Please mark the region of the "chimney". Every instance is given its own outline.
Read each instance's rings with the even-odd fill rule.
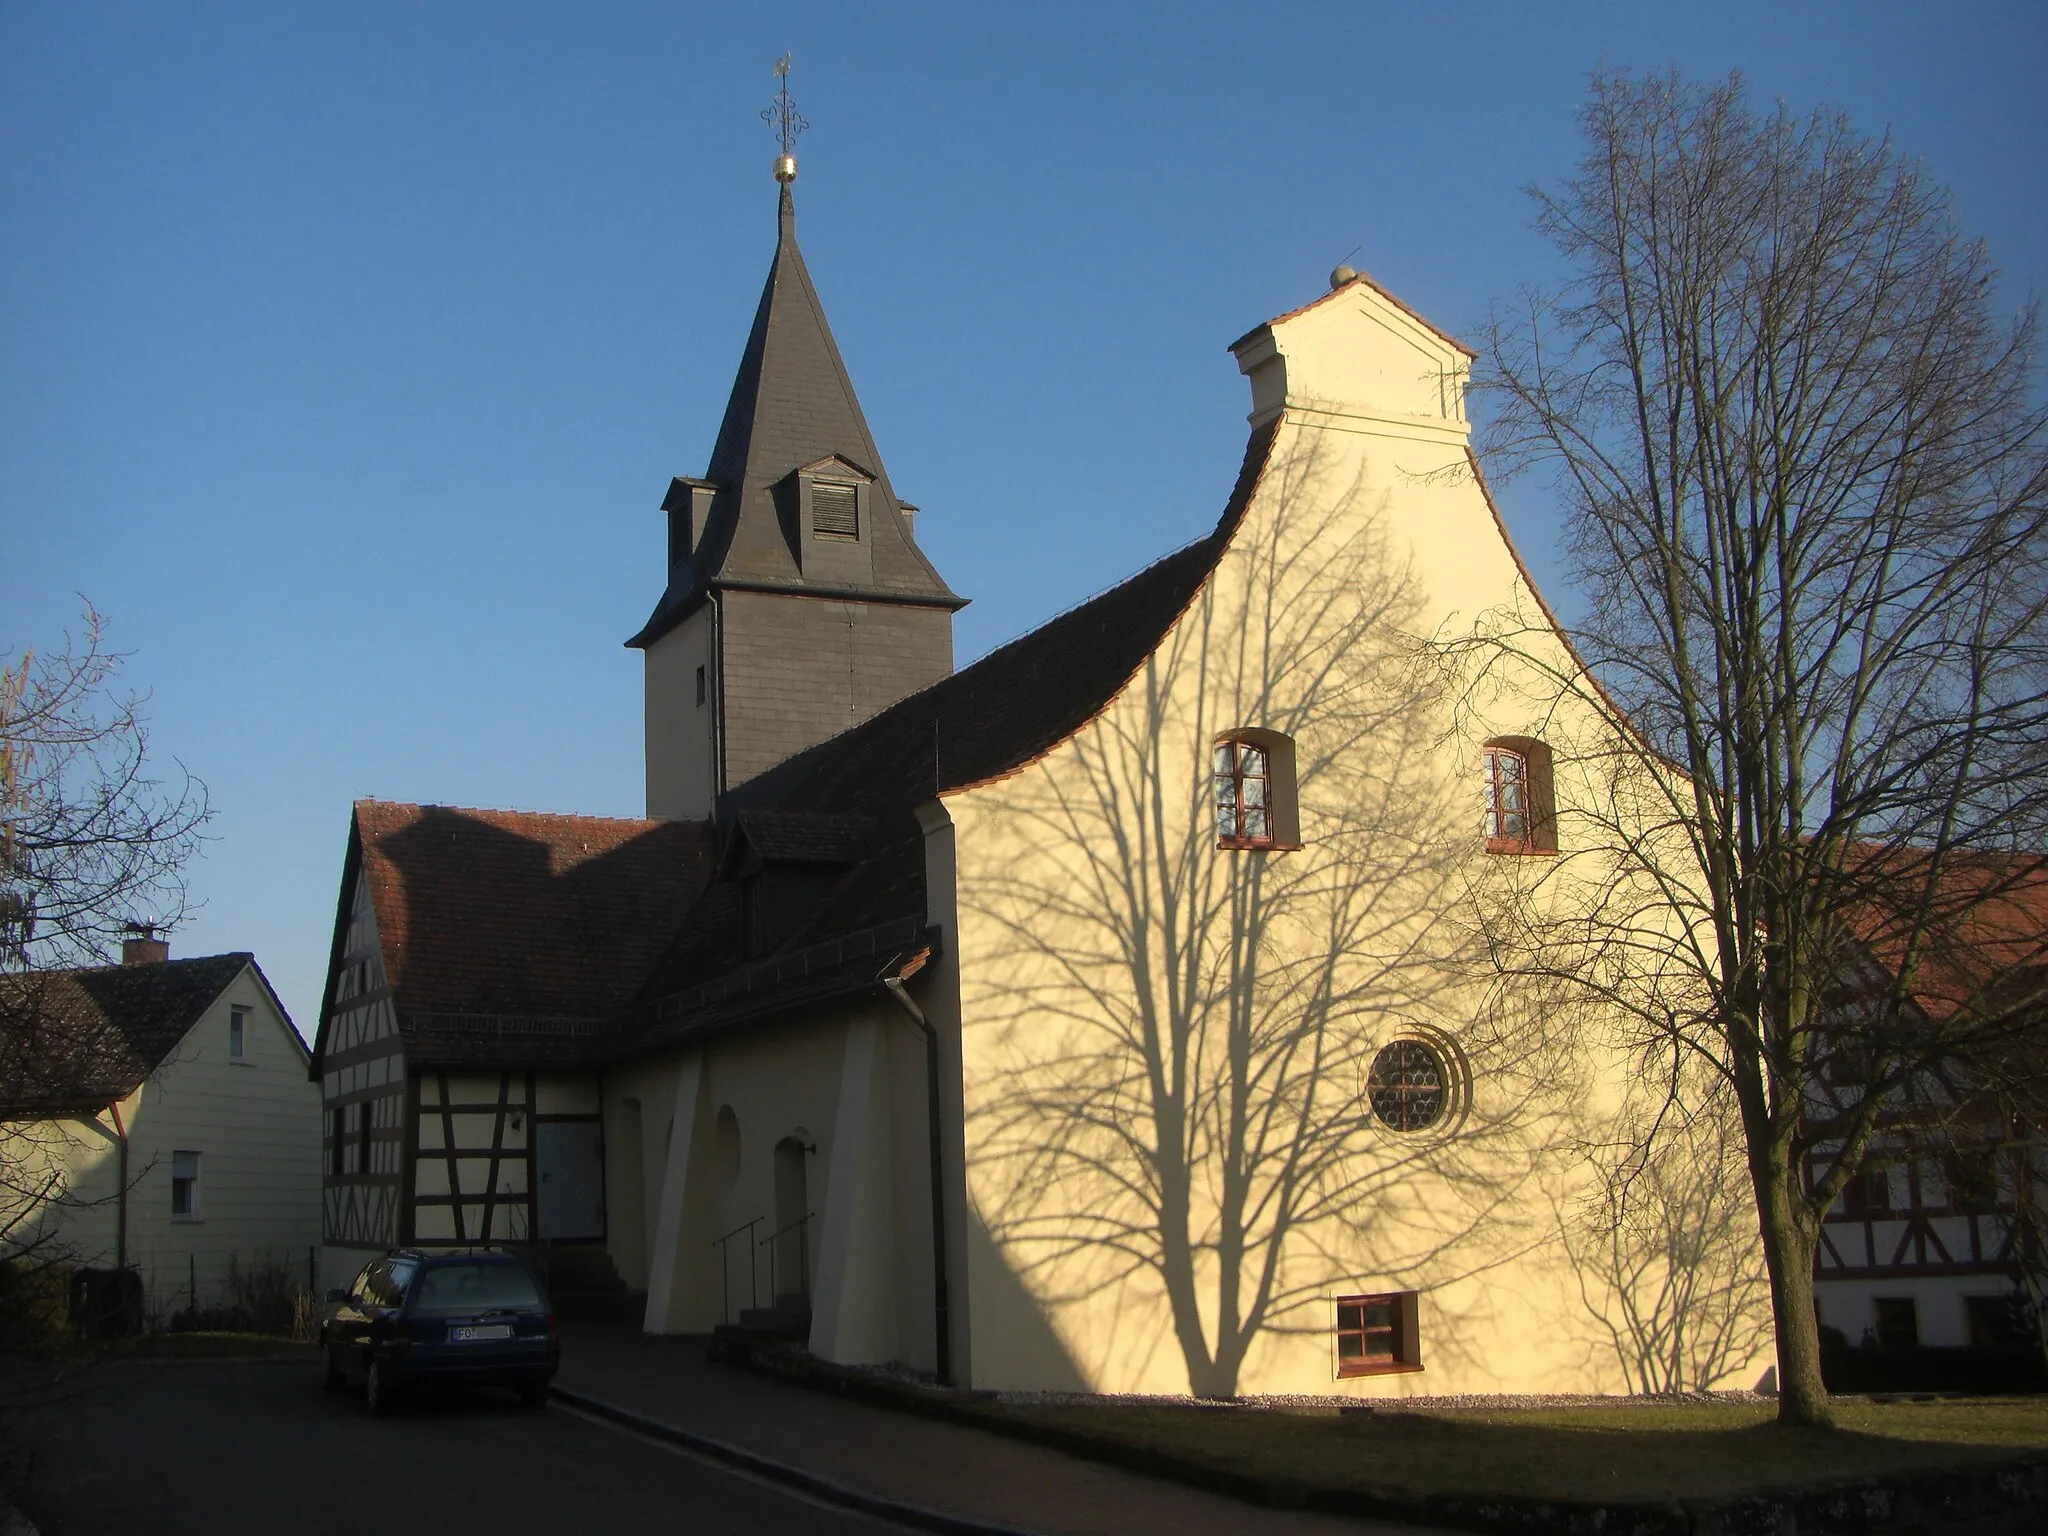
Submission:
[[[129,966],[162,963],[169,959],[169,947],[167,939],[158,936],[157,926],[153,923],[129,923],[124,931],[131,936],[124,937],[122,947],[122,965]]]

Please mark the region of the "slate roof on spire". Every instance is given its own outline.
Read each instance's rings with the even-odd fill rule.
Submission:
[[[873,477],[873,579],[853,589],[863,596],[954,608],[965,606],[914,544],[796,242],[792,195],[786,185],[780,189],[778,245],[704,479],[718,485],[702,535],[688,560],[671,570],[667,589],[648,622],[627,645],[648,646],[700,604],[710,590],[726,587],[848,594],[846,583],[806,581],[794,546],[798,535],[793,497],[775,491],[795,470],[835,454]]]

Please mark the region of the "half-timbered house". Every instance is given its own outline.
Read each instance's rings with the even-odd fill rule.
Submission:
[[[2041,1133],[2048,1110],[2039,1093],[2039,1056],[2048,1045],[2048,1023],[2035,1003],[2007,1011],[2012,1000],[2038,998],[2048,938],[2048,884],[2028,873],[1984,882],[1983,873],[1964,863],[1951,881],[1965,910],[1954,939],[1916,963],[1904,1031],[1954,1029],[1971,1045],[1881,1099],[1866,1165],[1824,1218],[1815,1260],[1816,1304],[1826,1335],[1837,1347],[2024,1349],[2038,1356],[2043,1281],[2048,1278],[2048,1190]],[[1840,1076],[1824,1070],[1822,1117],[1842,1116],[1859,1101],[1855,1063],[1844,1059]],[[1891,975],[1890,945],[1878,939],[1859,954],[1857,966]],[[1835,1005],[1849,1014],[1875,986],[1860,986],[1852,973]],[[1809,1159],[1816,1176],[1829,1168],[1839,1145],[1823,1140]],[[1856,1039],[1856,1021],[1849,1019],[1842,1038]]]

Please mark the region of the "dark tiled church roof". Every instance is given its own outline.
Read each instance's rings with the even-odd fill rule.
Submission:
[[[402,1028],[418,1031],[435,1016],[601,1019],[625,1007],[711,877],[715,851],[709,824],[481,810],[363,801],[355,805],[351,860],[368,878],[389,982]]]
[[[746,846],[766,862],[784,864],[851,865],[861,860],[873,838],[876,826],[871,816],[820,814],[797,810],[756,808],[739,810],[732,819]]]
[[[162,1064],[232,981],[255,962],[248,952],[142,964],[0,976],[0,1112],[96,1109],[126,1096]]]
[[[794,508],[778,507],[773,488],[797,469],[836,455],[874,478],[870,535],[874,576],[860,588],[880,599],[964,606],[916,546],[864,417],[797,244],[790,190],[784,185],[780,198],[778,245],[705,477],[718,487],[702,535],[688,560],[674,570],[655,612],[628,645],[649,645],[691,612],[714,587],[731,586],[802,591],[817,584],[807,582],[793,551]]]
[[[1000,777],[1029,763],[1087,723],[1120,692],[1198,593],[1228,546],[1265,466],[1278,425],[1270,423],[1252,434],[1229,505],[1212,533],[874,717],[768,771],[732,792],[738,804],[866,813],[904,812],[938,794]]]

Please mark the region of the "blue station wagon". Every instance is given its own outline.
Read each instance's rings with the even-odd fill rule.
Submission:
[[[342,1304],[320,1330],[327,1390],[340,1390],[352,1376],[364,1379],[369,1411],[380,1416],[390,1413],[405,1393],[417,1387],[500,1385],[515,1388],[526,1407],[543,1407],[560,1356],[557,1323],[542,1285],[519,1254],[493,1250],[441,1252],[401,1249],[368,1264],[348,1291],[334,1296]]]

